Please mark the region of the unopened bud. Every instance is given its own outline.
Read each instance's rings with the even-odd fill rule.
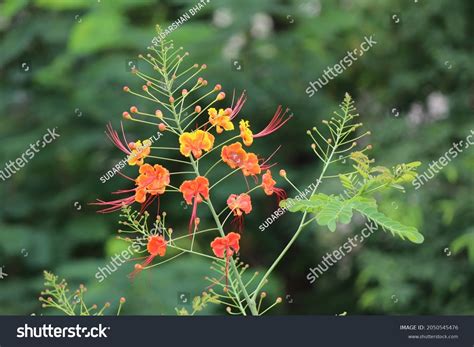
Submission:
[[[216,100],[220,101],[218,100],[223,100],[225,97],[225,93],[223,92],[221,92],[217,95]]]
[[[125,111],[125,112],[122,113],[123,118],[126,119],[130,119],[132,118],[130,114],[129,113]]]
[[[280,176],[282,177],[286,177],[286,175],[287,175],[285,170],[283,169],[282,168],[279,172]]]
[[[223,88],[222,87],[220,84],[216,84],[216,86],[214,88],[215,91],[219,91]]]
[[[162,111],[158,110],[157,111],[156,109],[155,114],[158,118],[162,118],[163,116],[163,115]]]
[[[124,92],[130,92],[130,88],[128,86],[124,86],[123,89]]]
[[[197,105],[195,108],[195,113],[200,113],[202,109],[201,106]]]
[[[161,132],[164,132],[166,129],[166,125],[163,123],[159,123],[158,127]]]
[[[126,298],[125,297],[121,297],[120,299],[120,303],[123,304],[126,302]]]
[[[188,91],[185,89],[182,90],[182,95],[185,96],[188,94]]]
[[[136,106],[132,106],[131,108],[130,106],[130,112],[133,113],[137,113],[138,111],[137,107]]]

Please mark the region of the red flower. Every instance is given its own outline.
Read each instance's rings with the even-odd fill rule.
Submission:
[[[226,286],[228,279],[228,265],[229,259],[233,256],[234,252],[238,252],[240,248],[239,245],[240,235],[234,232],[230,232],[230,233],[223,237],[216,237],[210,244],[213,251],[216,257],[223,258],[225,257],[225,266]]]
[[[227,204],[229,208],[233,213],[235,217],[232,223],[237,225],[239,232],[243,231],[242,230],[243,224],[243,214],[249,214],[252,209],[251,199],[250,195],[244,193],[239,195],[231,194],[227,200]]]
[[[262,177],[262,188],[263,188],[266,195],[272,195],[274,192],[277,196],[278,201],[279,201],[286,198],[286,194],[284,190],[280,188],[275,187],[276,181],[272,178],[271,171],[267,170],[265,174]]]
[[[202,202],[205,199],[209,199],[209,182],[207,178],[199,175],[196,179],[184,181],[181,185],[179,189],[188,205],[193,204],[192,214],[189,225],[189,231],[191,234],[192,225],[195,220],[197,216],[197,204]]]
[[[228,206],[234,214],[234,216],[242,216],[243,213],[248,214],[251,212],[252,208],[250,195],[244,193],[237,196],[236,194],[231,194],[227,200],[227,204]]]
[[[139,272],[143,270],[143,268],[149,265],[156,256],[162,257],[166,254],[166,250],[167,244],[163,236],[150,236],[147,245],[147,250],[150,255],[146,259],[142,264],[135,264],[135,270],[128,276],[133,279]]]

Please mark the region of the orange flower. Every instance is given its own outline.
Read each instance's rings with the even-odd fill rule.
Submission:
[[[260,174],[261,172],[261,168],[258,162],[258,160],[257,156],[253,153],[248,153],[247,159],[245,160],[243,165],[242,168],[243,174],[246,176],[250,176],[250,175],[254,176]]]
[[[209,199],[209,182],[207,178],[199,175],[196,179],[184,181],[181,185],[179,189],[183,194],[184,199],[185,199],[188,205],[192,204],[192,200],[195,198],[198,203],[202,202],[204,198],[205,199]]]
[[[191,152],[195,158],[199,158],[202,154],[202,151],[209,151],[213,147],[215,139],[213,135],[206,131],[200,130],[195,130],[197,131],[183,133],[179,138],[180,147],[180,151],[185,157],[189,157]]]
[[[276,181],[272,178],[271,171],[267,170],[265,174],[262,177],[262,188],[263,188],[266,195],[272,195],[274,192],[277,196],[278,200],[280,200],[286,198],[286,194],[284,190],[280,188],[275,187]]]
[[[191,232],[193,221],[197,227],[196,219],[197,221],[197,204],[202,202],[204,199],[209,199],[209,183],[208,179],[202,176],[198,176],[196,179],[184,181],[181,185],[179,189],[182,193],[185,200],[189,205],[193,204],[193,208],[191,218],[189,224],[189,234]]]
[[[253,141],[253,134],[251,130],[250,129],[249,121],[242,120],[239,122],[240,134],[240,135],[244,144],[247,146],[248,146],[252,145]]]
[[[139,166],[143,164],[143,160],[150,154],[151,141],[149,140],[143,140],[143,145],[141,141],[138,141],[134,143],[129,144],[130,149],[132,150],[131,153],[128,158],[128,164],[132,166],[135,165],[139,165]]]
[[[163,236],[154,236],[149,237],[147,245],[147,250],[150,255],[146,259],[142,264],[135,264],[135,270],[128,276],[133,279],[139,272],[143,270],[143,268],[149,265],[155,257],[159,255],[160,257],[164,256],[166,252],[167,244]]]
[[[150,255],[154,256],[158,255],[162,257],[165,255],[166,251],[167,244],[163,237],[164,236],[151,236],[147,245],[147,250],[150,254]]]
[[[230,233],[223,237],[216,237],[211,243],[211,247],[216,257],[223,258],[226,256],[226,258],[230,258],[234,253],[239,251],[240,247],[239,246],[240,235],[234,232],[230,232]]]
[[[272,178],[271,171],[269,170],[267,170],[265,174],[262,177],[262,186],[266,195],[272,195],[273,193],[274,187],[276,183],[276,181]]]
[[[234,252],[238,252],[240,248],[239,245],[240,235],[234,232],[230,232],[230,233],[223,237],[216,237],[210,244],[214,254],[220,258],[225,258],[225,269],[226,285],[227,287],[228,275],[228,263]]]
[[[231,121],[230,116],[232,113],[232,109],[229,108],[225,110],[221,109],[220,108],[218,112],[215,108],[211,108],[208,110],[209,118],[209,122],[210,122],[212,126],[216,126],[216,132],[219,134],[223,132],[223,130],[229,131],[234,129],[234,125]]]
[[[146,199],[146,194],[157,195],[164,193],[167,185],[169,185],[170,181],[170,175],[168,170],[162,166],[158,164],[152,166],[149,164],[145,164],[140,167],[139,171],[140,175],[135,181],[138,186],[135,193],[135,201],[140,203],[144,203]]]
[[[226,163],[233,169],[237,168],[242,166],[247,159],[248,156],[246,152],[242,147],[242,143],[237,142],[227,146],[222,147],[221,156],[222,160]]]
[[[233,211],[234,216],[242,216],[243,213],[248,214],[251,212],[252,208],[251,199],[250,195],[249,195],[245,193],[239,195],[233,194],[231,194],[227,200],[227,204],[229,208]]]

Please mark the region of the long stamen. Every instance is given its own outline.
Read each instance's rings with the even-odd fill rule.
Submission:
[[[292,115],[290,115],[285,119],[286,114],[289,110],[288,107],[282,115],[282,109],[281,105],[279,105],[275,114],[270,122],[263,130],[258,133],[253,135],[254,138],[258,138],[261,137],[266,136],[276,131],[292,118]]]

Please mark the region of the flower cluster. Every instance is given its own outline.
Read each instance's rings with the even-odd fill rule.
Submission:
[[[266,159],[248,149],[254,145],[254,140],[271,134],[282,127],[292,117],[279,106],[270,122],[263,130],[254,134],[250,126],[250,121],[245,119],[236,120],[248,97],[244,91],[238,99],[220,108],[216,103],[225,102],[226,95],[219,83],[201,97],[190,97],[197,91],[206,88],[209,82],[199,75],[207,65],[193,65],[180,74],[178,69],[189,53],[180,54],[182,48],[173,51],[172,43],[163,43],[161,48],[150,47],[152,53],[139,57],[147,62],[161,76],[152,78],[146,71],[133,70],[134,74],[144,81],[140,93],[127,86],[122,90],[158,105],[159,109],[148,113],[134,106],[122,114],[125,120],[151,125],[170,135],[165,138],[171,142],[171,147],[154,147],[150,141],[138,139],[129,143],[122,125],[121,135],[108,124],[107,135],[116,146],[129,156],[127,164],[138,169],[135,178],[120,174],[133,183],[133,187],[115,192],[115,194],[127,194],[122,198],[109,201],[97,200],[94,204],[101,206],[101,213],[116,211],[136,203],[141,204],[141,214],[157,199],[159,208],[160,196],[173,192],[181,194],[185,204],[192,206],[188,234],[192,240],[190,248],[179,246],[177,242],[185,236],[176,236],[170,231],[151,232],[141,223],[130,223],[133,232],[141,233],[147,241],[145,261],[136,265],[131,277],[135,276],[144,269],[157,265],[152,263],[155,257],[165,257],[168,246],[183,252],[198,254],[193,248],[195,235],[210,231],[220,233],[211,243],[210,248],[215,257],[207,256],[225,262],[226,288],[229,275],[229,265],[234,264],[232,257],[238,252],[244,216],[252,212],[251,194],[260,188],[266,195],[275,195],[280,201],[285,195],[284,191],[276,187],[270,169],[272,165],[268,164],[271,156]],[[235,191],[227,197],[227,203],[221,212],[217,213],[211,200],[211,191],[239,170],[246,181],[249,176],[255,180],[255,186],[251,188],[247,181],[244,189]],[[198,207],[202,204],[208,205],[217,227],[207,230],[199,230]],[[219,179],[211,175],[212,169],[219,164],[224,164],[230,172]],[[221,220],[220,216],[227,210],[228,216],[234,216],[232,231],[226,233],[224,227],[228,218]],[[173,166],[184,166],[186,171],[176,171]],[[163,222],[158,211],[157,220]],[[205,107],[200,103],[209,100]],[[179,153],[178,157],[169,155]]]

